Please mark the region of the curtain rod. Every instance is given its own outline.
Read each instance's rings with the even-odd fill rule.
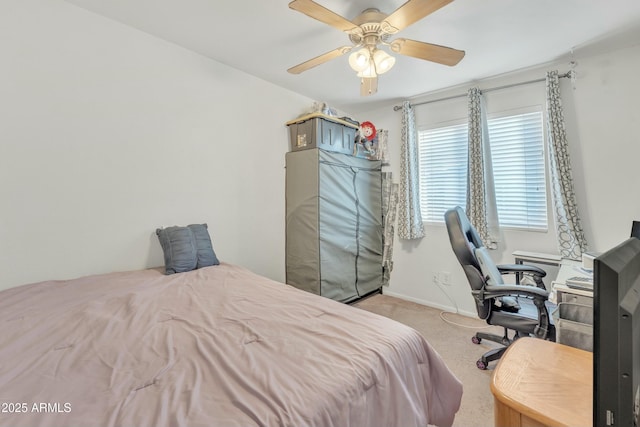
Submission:
[[[482,90],[483,93],[498,90],[524,85],[541,82],[546,80],[546,78],[538,78],[540,79],[531,80],[523,82],[506,85],[485,89]],[[466,92],[465,94],[454,95],[447,97],[426,101],[410,105],[415,106],[438,102],[459,98],[467,96]],[[567,72],[558,76],[560,78],[568,78],[572,76],[575,71],[571,70]],[[403,106],[394,106],[393,109],[395,111],[401,110]]]

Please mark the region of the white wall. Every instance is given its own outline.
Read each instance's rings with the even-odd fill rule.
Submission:
[[[288,146],[285,123],[311,105],[312,101],[146,34],[58,0],[3,0],[0,6],[0,272],[0,289],[36,281],[163,265],[162,253],[154,232],[157,227],[207,221],[219,259],[238,264],[275,279],[284,281],[284,156]]]
[[[3,0],[0,9],[0,289],[35,281],[162,265],[162,254],[154,232],[156,227],[207,221],[220,259],[240,264],[277,280],[284,280],[284,157],[288,144],[285,122],[309,107],[312,101],[181,48],[59,0]],[[604,250],[628,236],[631,220],[640,218],[640,199],[637,195],[637,163],[640,147],[634,125],[640,121],[636,100],[640,98],[635,72],[640,66],[639,46],[578,59],[576,90],[565,80],[561,81],[579,205],[591,248]],[[395,267],[388,293],[447,309],[457,304],[462,312],[476,313],[465,278],[452,253],[444,227],[427,225],[427,237],[417,242],[396,241]],[[503,244],[495,255],[498,262],[510,262],[513,249],[556,252],[553,233],[505,232]],[[388,108],[350,113],[390,131],[392,168],[397,180],[400,137],[400,114]],[[543,77],[545,69],[567,70],[567,64],[559,63],[476,83],[483,88]],[[541,84],[530,88],[488,94],[488,103],[499,110],[506,100],[545,90]],[[460,116],[460,103],[452,102],[431,109],[417,108],[423,120],[448,120],[436,112]],[[453,286],[445,288],[450,298],[431,282],[432,274],[442,271],[452,271]],[[413,102],[466,92],[467,86],[417,98]]]
[[[591,250],[604,251],[628,237],[632,219],[640,219],[640,200],[638,166],[640,155],[640,138],[636,128],[640,120],[640,111],[637,107],[640,91],[636,75],[640,65],[640,45],[602,54],[576,58],[578,63],[575,91],[569,79],[560,79],[578,205]],[[470,315],[475,315],[475,307],[463,272],[451,250],[446,230],[443,225],[426,224],[426,238],[415,241],[396,241],[394,252],[394,270],[386,293],[444,309],[455,309]],[[497,262],[504,263],[513,262],[512,252],[519,249],[557,254],[553,220],[550,216],[550,230],[546,233],[503,230],[503,241],[497,251],[492,254]],[[509,109],[510,104],[530,105],[545,102],[544,82],[486,93],[489,112]],[[400,114],[387,107],[378,110],[357,112],[357,116],[364,120],[371,120],[377,127],[389,130],[391,169],[398,181],[401,131]],[[466,98],[415,107],[418,125],[443,122],[466,117]],[[557,69],[561,72],[568,71],[568,63],[562,62],[473,83],[482,89],[542,78],[547,70]],[[469,85],[411,99],[413,103],[465,93]],[[452,286],[439,287],[431,281],[434,274],[443,271],[452,272]],[[549,272],[552,277],[557,270],[550,268]]]

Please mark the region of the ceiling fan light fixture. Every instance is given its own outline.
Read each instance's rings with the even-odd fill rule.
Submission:
[[[370,57],[370,53],[368,49],[363,48],[353,53],[349,56],[349,64],[353,70],[357,72],[361,72],[370,67],[371,60]]]
[[[376,71],[378,75],[382,74],[390,70],[394,66],[396,59],[392,56],[388,54],[384,51],[377,48],[373,55],[373,63],[374,61]]]
[[[290,68],[289,73],[298,74],[338,57],[350,53],[348,60],[350,66],[361,80],[361,94],[366,96],[377,92],[378,76],[387,72],[395,65],[396,58],[379,49],[380,45],[387,46],[386,50],[401,55],[450,66],[456,65],[464,56],[466,52],[448,47],[409,39],[401,38],[390,41],[391,36],[420,20],[453,1],[454,0],[408,0],[389,15],[385,14],[374,8],[368,8],[351,21],[312,0],[292,0],[289,4],[290,8],[348,34],[352,45],[338,48]]]
[[[357,77],[364,78],[373,78],[377,77],[378,73],[376,71],[375,63],[371,62],[368,67],[361,71],[357,73]]]

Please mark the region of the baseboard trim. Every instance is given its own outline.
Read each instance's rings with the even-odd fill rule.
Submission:
[[[401,299],[419,304],[433,308],[448,312],[455,313],[456,311],[454,307],[437,304],[433,303],[433,302],[413,297],[387,290],[387,288],[383,288],[382,294],[386,295]],[[473,318],[477,318],[478,316],[476,312],[471,312],[458,310],[457,314]]]

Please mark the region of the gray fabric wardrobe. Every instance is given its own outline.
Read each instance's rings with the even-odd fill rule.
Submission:
[[[363,159],[340,153],[330,152],[316,148],[286,153],[286,282],[295,287],[342,302],[352,301],[380,289],[383,284],[382,254],[383,250],[382,185],[381,162]]]

